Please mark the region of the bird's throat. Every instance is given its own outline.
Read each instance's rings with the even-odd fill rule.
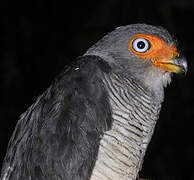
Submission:
[[[113,121],[112,130],[105,132],[104,136],[101,141],[98,156],[91,178],[91,180],[135,180],[137,176],[143,162],[143,158],[145,154],[146,149],[150,141],[156,122],[160,108],[160,103],[157,104],[153,103],[152,97],[145,93],[143,89],[132,82],[128,81],[126,87],[123,87],[123,81],[121,84],[119,77],[114,75],[111,77],[105,77],[104,82],[106,84],[109,94],[110,102],[113,109]]]

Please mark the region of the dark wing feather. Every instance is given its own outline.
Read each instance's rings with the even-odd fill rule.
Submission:
[[[4,180],[85,180],[89,179],[96,160],[99,146],[99,142],[104,132],[111,127],[111,110],[107,93],[102,81],[102,73],[108,73],[111,69],[101,58],[94,56],[84,56],[79,58],[73,65],[65,69],[55,80],[52,84],[36,101],[21,117],[17,124],[16,128],[9,143],[7,153],[3,165],[1,179]]]

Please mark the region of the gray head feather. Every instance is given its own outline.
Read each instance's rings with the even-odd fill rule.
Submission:
[[[88,55],[95,55],[99,56],[109,63],[113,69],[114,72],[120,73],[129,78],[134,78],[138,81],[140,81],[143,87],[148,89],[158,96],[162,101],[163,97],[163,89],[171,80],[171,72],[165,72],[161,69],[153,66],[150,61],[143,59],[139,58],[129,51],[128,47],[129,39],[136,34],[151,34],[156,36],[164,40],[168,45],[175,44],[171,36],[168,31],[161,27],[156,27],[151,25],[141,24],[133,24],[116,28],[114,31],[109,33],[100,40],[88,50],[85,54]]]

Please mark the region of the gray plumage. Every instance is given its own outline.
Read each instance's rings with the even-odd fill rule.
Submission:
[[[171,72],[165,72],[159,68],[156,68],[152,66],[150,61],[146,61],[139,58],[129,51],[127,46],[129,39],[136,34],[152,34],[164,40],[167,45],[176,45],[176,41],[171,36],[164,28],[141,24],[136,24],[120,27],[118,27],[115,31],[111,32],[89,49],[86,53],[86,55],[95,55],[99,56],[109,63],[114,69],[112,74],[104,77],[104,82],[107,87],[113,112],[113,125],[111,131],[106,132],[100,144],[100,149],[98,155],[98,159],[95,166],[91,180],[100,180],[114,179],[123,180],[136,179],[137,176],[142,164],[146,149],[151,139],[157,119],[161,108],[161,104],[164,98],[164,89],[171,81]]]
[[[136,34],[150,34],[155,35],[160,38],[164,40],[168,45],[176,45],[176,43],[170,35],[167,30],[161,27],[157,27],[149,25],[141,24],[135,24],[126,26],[119,27],[114,31],[110,33],[103,38],[93,46],[86,52],[86,55],[96,55],[100,57],[109,63],[113,67],[115,72],[118,72],[129,78],[135,78],[135,81],[140,81],[140,84],[152,91],[152,93],[156,93],[158,94],[157,98],[163,99],[163,88],[171,81],[170,72],[163,73],[161,69],[153,67],[150,61],[146,61],[136,57],[133,53],[128,50],[128,43],[130,38]]]
[[[29,180],[33,179],[62,180],[135,180],[141,167],[146,150],[154,130],[159,114],[164,96],[164,88],[171,80],[171,72],[155,66],[150,59],[144,59],[139,57],[129,50],[128,44],[130,39],[137,34],[151,34],[163,40],[167,46],[177,45],[168,32],[164,28],[141,24],[135,24],[121,27],[107,35],[93,46],[69,68],[65,69],[49,88],[37,100],[22,116],[9,143],[7,154],[4,161],[1,177],[2,180]],[[187,67],[186,61],[178,57],[172,57],[177,59],[172,61],[175,66],[186,71]]]

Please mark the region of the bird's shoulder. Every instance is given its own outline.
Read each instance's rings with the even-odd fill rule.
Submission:
[[[21,117],[16,126],[15,130],[9,143],[7,153],[4,162],[2,174],[2,177],[9,176],[7,179],[28,179],[32,178],[39,179],[56,179],[60,177],[64,179],[86,179],[88,178],[96,159],[100,139],[102,136],[104,131],[110,129],[112,121],[111,116],[111,109],[108,99],[108,95],[102,81],[102,73],[109,73],[110,68],[101,58],[94,56],[81,56],[73,64],[65,68],[59,76],[57,76],[49,88],[40,96],[36,100]],[[89,168],[81,170],[84,166]],[[83,171],[83,174],[77,173]]]

